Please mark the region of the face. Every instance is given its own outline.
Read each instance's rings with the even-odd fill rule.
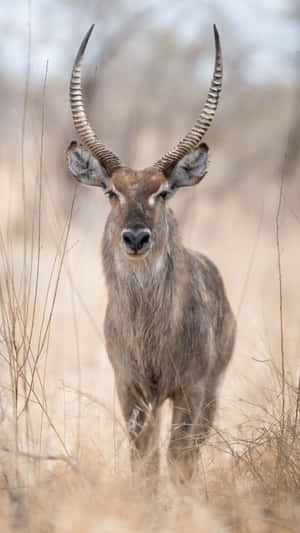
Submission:
[[[102,187],[110,200],[112,209],[106,229],[109,237],[109,244],[116,254],[119,250],[125,258],[131,261],[140,261],[149,254],[159,256],[167,243],[168,235],[168,229],[166,201],[178,188],[195,185],[203,178],[207,171],[208,153],[208,148],[206,144],[202,144],[194,151],[186,155],[171,168],[166,177],[161,171],[153,167],[138,172],[128,168],[119,168],[111,173],[84,148],[74,141],[69,146],[67,154],[70,169],[74,177],[81,183],[91,186]]]
[[[105,194],[109,197],[112,209],[111,215],[109,220],[114,243],[128,259],[137,261],[146,256],[150,251],[160,247],[165,238],[167,229],[166,220],[166,201],[170,194],[168,182],[162,173],[152,168],[139,171],[134,171],[130,169],[121,169],[115,172],[112,176]]]

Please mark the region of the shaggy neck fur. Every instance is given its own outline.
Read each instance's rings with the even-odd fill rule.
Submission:
[[[136,263],[126,258],[121,250],[116,252],[111,245],[112,233],[111,222],[108,218],[102,249],[104,269],[107,283],[109,300],[108,304],[110,317],[115,323],[117,319],[118,335],[126,344],[126,352],[128,356],[128,364],[133,365],[145,376],[154,375],[158,377],[161,373],[166,350],[164,341],[170,344],[170,337],[176,334],[182,314],[186,292],[187,268],[185,262],[185,253],[179,238],[175,219],[171,211],[166,210],[167,232],[165,232],[165,241],[162,249],[156,249],[155,244],[144,259]]]

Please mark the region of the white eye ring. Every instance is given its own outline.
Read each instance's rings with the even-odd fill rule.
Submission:
[[[117,197],[121,204],[125,204],[126,202],[126,200],[123,194],[120,193],[113,184],[112,184],[111,188],[105,192],[110,198]]]
[[[164,185],[160,185],[160,186],[157,191],[150,196],[148,202],[151,207],[153,207],[155,202],[156,198],[160,197],[164,199],[165,199],[169,196],[170,192],[166,189],[165,190]]]

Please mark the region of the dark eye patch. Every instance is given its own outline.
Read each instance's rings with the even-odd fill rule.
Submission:
[[[119,199],[118,195],[112,190],[110,190],[112,189],[108,190],[105,192],[105,196],[106,194],[109,198],[110,199]]]
[[[163,198],[161,199],[166,200],[169,195],[169,192],[166,190],[164,190],[160,192],[158,196],[158,198]]]

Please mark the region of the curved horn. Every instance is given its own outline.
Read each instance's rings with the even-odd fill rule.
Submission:
[[[221,47],[219,35],[216,27],[214,24],[215,49],[216,47],[215,64],[213,77],[205,104],[195,124],[182,140],[170,151],[165,154],[161,159],[156,162],[153,166],[163,172],[169,173],[181,158],[198,147],[204,135],[211,124],[215,114],[222,86],[222,78],[223,72]]]
[[[88,121],[84,106],[81,83],[81,70],[83,58],[86,47],[94,26],[92,25],[83,40],[76,56],[72,72],[70,84],[70,99],[73,121],[76,129],[82,142],[88,149],[93,156],[100,162],[110,176],[117,169],[122,167],[121,163],[118,157],[106,148],[106,146],[99,140]]]

